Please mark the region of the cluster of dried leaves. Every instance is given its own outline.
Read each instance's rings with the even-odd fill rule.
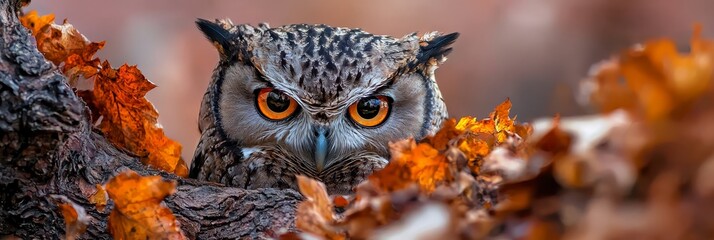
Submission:
[[[145,78],[136,66],[123,65],[117,69],[111,67],[107,61],[102,62],[93,55],[104,46],[104,42],[91,42],[66,21],[60,25],[54,23],[54,15],[39,16],[35,11],[31,11],[20,18],[21,23],[31,31],[37,42],[38,48],[47,59],[59,67],[77,93],[87,104],[91,112],[92,120],[110,142],[140,157],[143,163],[158,169],[184,177],[188,176],[188,168],[180,156],[181,145],[166,136],[158,122],[158,113],[145,97],[146,93],[156,86]],[[171,210],[161,204],[162,200],[175,191],[176,182],[162,180],[161,176],[151,176],[143,177],[129,170],[114,177],[104,185],[89,187],[88,191],[93,192],[89,200],[96,205],[97,210],[103,212],[110,198],[114,204],[108,220],[109,231],[117,239],[185,239]],[[66,239],[74,239],[84,231],[92,218],[86,214],[85,209],[63,196],[59,195],[54,197],[64,217],[66,224]],[[82,85],[90,85],[92,90],[82,90]]]
[[[307,197],[298,208],[297,226],[304,232],[285,234],[283,238],[363,239],[479,239],[483,238],[528,239],[586,238],[599,239],[651,238],[674,239],[713,239],[714,233],[714,193],[714,112],[712,85],[714,66],[714,42],[702,39],[697,30],[691,42],[691,53],[679,53],[671,40],[656,40],[632,48],[594,67],[592,76],[582,82],[582,97],[602,110],[599,115],[538,120],[531,125],[519,125],[509,118],[510,101],[503,102],[487,119],[464,118],[449,121],[437,134],[422,141],[406,140],[391,144],[392,160],[384,169],[376,172],[357,188],[355,197],[335,196],[329,198],[322,183],[299,176],[300,190]]]
[[[300,190],[307,199],[298,206],[297,225],[304,233],[284,235],[285,238],[298,237],[322,237],[330,239],[362,238],[393,238],[397,239],[434,238],[452,239],[460,237],[473,238],[486,237],[489,229],[495,227],[493,214],[499,205],[496,193],[497,187],[505,181],[504,176],[518,178],[526,172],[527,164],[525,160],[531,150],[526,143],[533,131],[530,126],[517,124],[509,116],[511,104],[508,99],[496,108],[489,118],[480,120],[470,117],[448,120],[439,132],[417,143],[412,139],[390,143],[392,158],[387,166],[371,175],[368,180],[357,187],[355,196],[335,196],[330,200],[323,184],[305,177],[298,177]],[[507,170],[505,175],[497,170]]]
[[[714,115],[712,84],[714,67],[714,42],[702,39],[697,31],[692,40],[690,53],[679,53],[671,40],[656,40],[632,48],[594,67],[591,77],[582,82],[583,98],[602,110],[599,115],[539,120],[530,125],[517,124],[509,115],[511,104],[508,100],[499,105],[489,117],[481,120],[470,117],[448,120],[438,133],[421,141],[405,140],[390,144],[392,158],[389,164],[358,186],[353,196],[328,196],[323,183],[298,175],[299,187],[306,199],[298,206],[296,224],[302,233],[285,233],[281,238],[314,238],[337,239],[355,238],[434,239],[526,238],[534,239],[575,238],[642,238],[711,239],[714,235],[714,205],[708,204],[714,201]],[[22,18],[22,23],[33,31],[40,49],[48,59],[58,65],[75,86],[82,78],[95,84],[93,90],[78,92],[88,104],[99,127],[112,142],[138,155],[149,165],[185,176],[185,166],[178,156],[180,146],[164,136],[157,124],[157,112],[143,96],[154,87],[136,68],[125,65],[116,69],[92,56],[105,44],[90,42],[67,23],[55,25],[53,15],[39,16],[33,11]],[[98,186],[90,199],[100,209],[107,205],[108,197],[114,201],[109,224],[116,238],[184,238],[173,215],[160,201],[174,191],[175,183],[161,180],[158,176],[141,177],[132,172],[125,172],[112,179],[104,186]],[[54,196],[66,220],[68,238],[81,233],[89,218],[81,208],[62,196]]]
[[[91,42],[70,24],[66,20],[60,25],[54,23],[54,14],[39,16],[34,10],[21,17],[21,23],[31,31],[37,42],[38,49],[43,53],[46,58],[60,68],[70,81],[70,85],[77,90],[77,94],[85,101],[91,110],[92,118],[97,123],[99,128],[112,143],[140,157],[144,163],[161,170],[174,173],[180,176],[187,176],[188,169],[184,161],[180,157],[181,145],[166,136],[158,122],[158,113],[150,102],[144,97],[148,91],[156,87],[142,75],[141,71],[134,66],[123,65],[117,69],[111,67],[107,61],[102,62],[99,58],[94,57],[97,51],[104,47],[105,42]],[[93,85],[92,90],[79,90],[84,85]]]

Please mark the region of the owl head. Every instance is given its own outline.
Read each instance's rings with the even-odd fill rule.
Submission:
[[[218,50],[220,60],[205,96],[198,127],[203,136],[209,135],[233,150],[218,149],[215,143],[197,150],[196,158],[210,158],[207,148],[226,154],[232,154],[232,164],[222,160],[193,159],[192,175],[202,175],[210,180],[212,172],[224,171],[216,181],[248,186],[269,186],[290,181],[290,175],[301,174],[321,179],[329,186],[334,182],[344,182],[344,178],[366,173],[385,164],[389,158],[388,142],[412,137],[418,139],[433,133],[448,115],[434,76],[434,71],[450,52],[458,33],[442,35],[434,32],[420,36],[412,34],[399,38],[372,34],[356,29],[300,24],[271,28],[266,23],[257,26],[232,24],[229,20],[208,21],[199,19],[197,23],[199,28]],[[209,161],[223,161],[222,166],[196,166],[196,160],[202,165]],[[240,166],[235,170],[217,169],[222,167]],[[230,170],[241,176],[225,177]],[[261,170],[265,173],[254,176],[249,173]]]

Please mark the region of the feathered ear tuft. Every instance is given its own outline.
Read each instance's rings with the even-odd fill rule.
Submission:
[[[445,58],[452,50],[451,46],[459,36],[459,32],[455,32],[445,35],[437,35],[436,33],[426,34],[423,36],[420,42],[420,48],[419,52],[417,56],[417,62],[424,63],[428,62],[429,60],[433,58],[440,62],[444,60]]]
[[[207,39],[212,42],[218,51],[222,59],[228,59],[233,57],[236,52],[235,48],[231,42],[232,37],[228,29],[225,28],[217,23],[202,19],[198,18],[196,21],[197,26]]]

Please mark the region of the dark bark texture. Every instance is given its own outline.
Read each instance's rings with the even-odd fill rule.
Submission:
[[[121,171],[131,169],[142,175],[158,175],[178,181],[177,192],[163,201],[177,217],[186,236],[193,239],[252,238],[274,237],[282,231],[294,229],[294,214],[296,205],[301,199],[300,194],[292,190],[267,189],[263,190],[247,190],[220,186],[215,184],[180,178],[170,174],[150,169],[140,163],[137,158],[113,146],[98,132],[93,129],[88,118],[88,109],[68,85],[65,78],[53,64],[46,60],[36,47],[35,40],[19,22],[20,5],[19,0],[0,0],[0,118],[0,238],[13,236],[25,239],[59,239],[64,237],[64,219],[50,195],[63,195],[83,207],[92,218],[87,230],[80,238],[87,239],[110,239],[107,228],[107,218],[112,206],[111,202],[104,211],[100,211],[86,199],[93,193],[94,184],[102,184]]]

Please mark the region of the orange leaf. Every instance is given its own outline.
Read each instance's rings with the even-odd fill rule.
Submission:
[[[189,169],[185,161],[181,158],[180,157],[176,167],[174,171],[174,174],[181,177],[188,177],[189,171]]]
[[[92,43],[70,24],[66,22],[60,25],[54,24],[54,15],[50,14],[45,16],[38,16],[36,11],[33,11],[21,17],[21,23],[26,27],[32,30],[33,35],[36,39],[38,48],[48,60],[59,66],[63,62],[67,61],[69,57],[76,54],[87,60],[91,59],[95,52],[102,48],[104,43]],[[98,62],[97,59],[95,66]],[[71,79],[75,78],[70,76]]]
[[[38,34],[43,28],[53,23],[55,18],[54,14],[50,14],[42,16],[39,16],[35,10],[33,10],[27,13],[20,17],[20,21],[22,25],[31,30],[34,35]]]
[[[511,109],[511,103],[509,99],[506,99],[503,103],[499,104],[490,115],[489,119],[486,119],[479,121],[475,118],[461,118],[455,127],[459,131],[468,131],[475,133],[495,134],[499,144],[505,141],[507,137],[507,132],[515,132],[514,120],[509,117],[510,107]]]
[[[427,141],[431,143],[433,147],[439,150],[444,150],[448,148],[449,142],[456,138],[464,132],[461,130],[457,130],[456,127],[457,121],[454,119],[447,119],[442,125],[439,131],[432,136],[425,139]]]
[[[474,173],[478,173],[481,165],[481,159],[490,153],[496,145],[504,143],[515,134],[522,138],[527,138],[532,132],[532,127],[525,125],[519,125],[515,124],[515,120],[510,118],[509,114],[512,103],[507,99],[497,106],[488,118],[480,120],[474,117],[463,117],[457,121],[453,119],[447,120],[439,131],[434,136],[426,138],[425,142],[431,143],[438,151],[443,151],[447,149],[447,145],[452,144],[465,154],[468,160],[468,163]]]
[[[50,195],[54,200],[58,202],[57,205],[61,212],[63,216],[65,223],[66,227],[65,232],[65,238],[71,240],[78,238],[81,234],[85,232],[90,221],[91,221],[91,217],[87,215],[85,210],[82,206],[78,205],[66,197],[61,195]]]
[[[488,136],[480,134],[482,135],[476,135],[472,137],[468,137],[459,142],[458,148],[465,154],[468,159],[474,159],[488,155],[491,150],[492,144],[493,146],[493,141],[489,141]]]
[[[79,76],[83,76],[84,78],[88,79],[94,76],[99,70],[100,65],[100,61],[98,58],[94,58],[94,54],[104,46],[105,42],[104,41],[97,43],[93,42],[88,44],[80,54],[76,53],[72,54],[66,58],[62,71],[69,77],[71,82],[76,80]]]
[[[69,79],[70,86],[76,86],[77,80],[80,75],[89,78],[99,71],[99,59],[93,57],[96,52],[104,46],[104,42],[91,42],[71,25],[65,21],[61,26],[54,23],[54,15],[38,16],[36,11],[33,10],[20,18],[21,23],[32,31],[33,35],[36,39],[38,50],[49,60],[59,67],[63,62],[62,71]]]
[[[348,206],[350,201],[343,196],[336,196],[333,200],[333,205],[334,203],[335,207],[344,208]]]
[[[170,172],[174,172],[180,161],[181,145],[166,137],[158,122],[158,113],[150,102],[143,96],[156,85],[147,80],[135,66],[122,65],[118,70],[113,70],[106,60],[102,65],[101,71],[97,74],[93,93],[96,109],[103,117],[99,127],[107,136],[110,141],[121,147],[125,148],[141,157],[142,162],[158,169]]]
[[[174,181],[168,181],[164,180],[159,176],[149,176],[143,177],[130,170],[121,173],[110,180],[106,185],[106,189],[110,198],[113,200],[115,205],[109,217],[109,231],[115,239],[186,239],[179,227],[179,225],[171,210],[161,204],[163,199],[174,192],[176,184]]]
[[[296,214],[296,227],[303,231],[325,237],[328,239],[346,239],[345,235],[337,230],[332,225],[335,221],[335,216],[332,209],[333,208],[326,190],[324,184],[316,180],[301,175],[297,175],[298,187],[305,198],[298,206]]]
[[[108,195],[103,185],[97,184],[96,187],[97,190],[88,200],[96,206],[97,210],[103,212],[105,207],[106,207],[108,199]]]
[[[509,98],[504,101],[504,102],[497,106],[491,114],[490,117],[494,122],[495,126],[494,126],[496,133],[498,133],[497,137],[499,144],[505,141],[507,137],[506,132],[515,132],[514,120],[509,117],[510,110],[512,105]]]
[[[369,180],[381,189],[390,192],[406,188],[412,184],[417,184],[419,188],[428,193],[433,191],[437,185],[452,181],[454,177],[452,174],[455,168],[445,157],[429,144],[425,143],[421,143],[417,144],[413,139],[409,139],[390,144],[390,149],[392,156],[390,163],[383,169],[376,172],[369,177]]]

